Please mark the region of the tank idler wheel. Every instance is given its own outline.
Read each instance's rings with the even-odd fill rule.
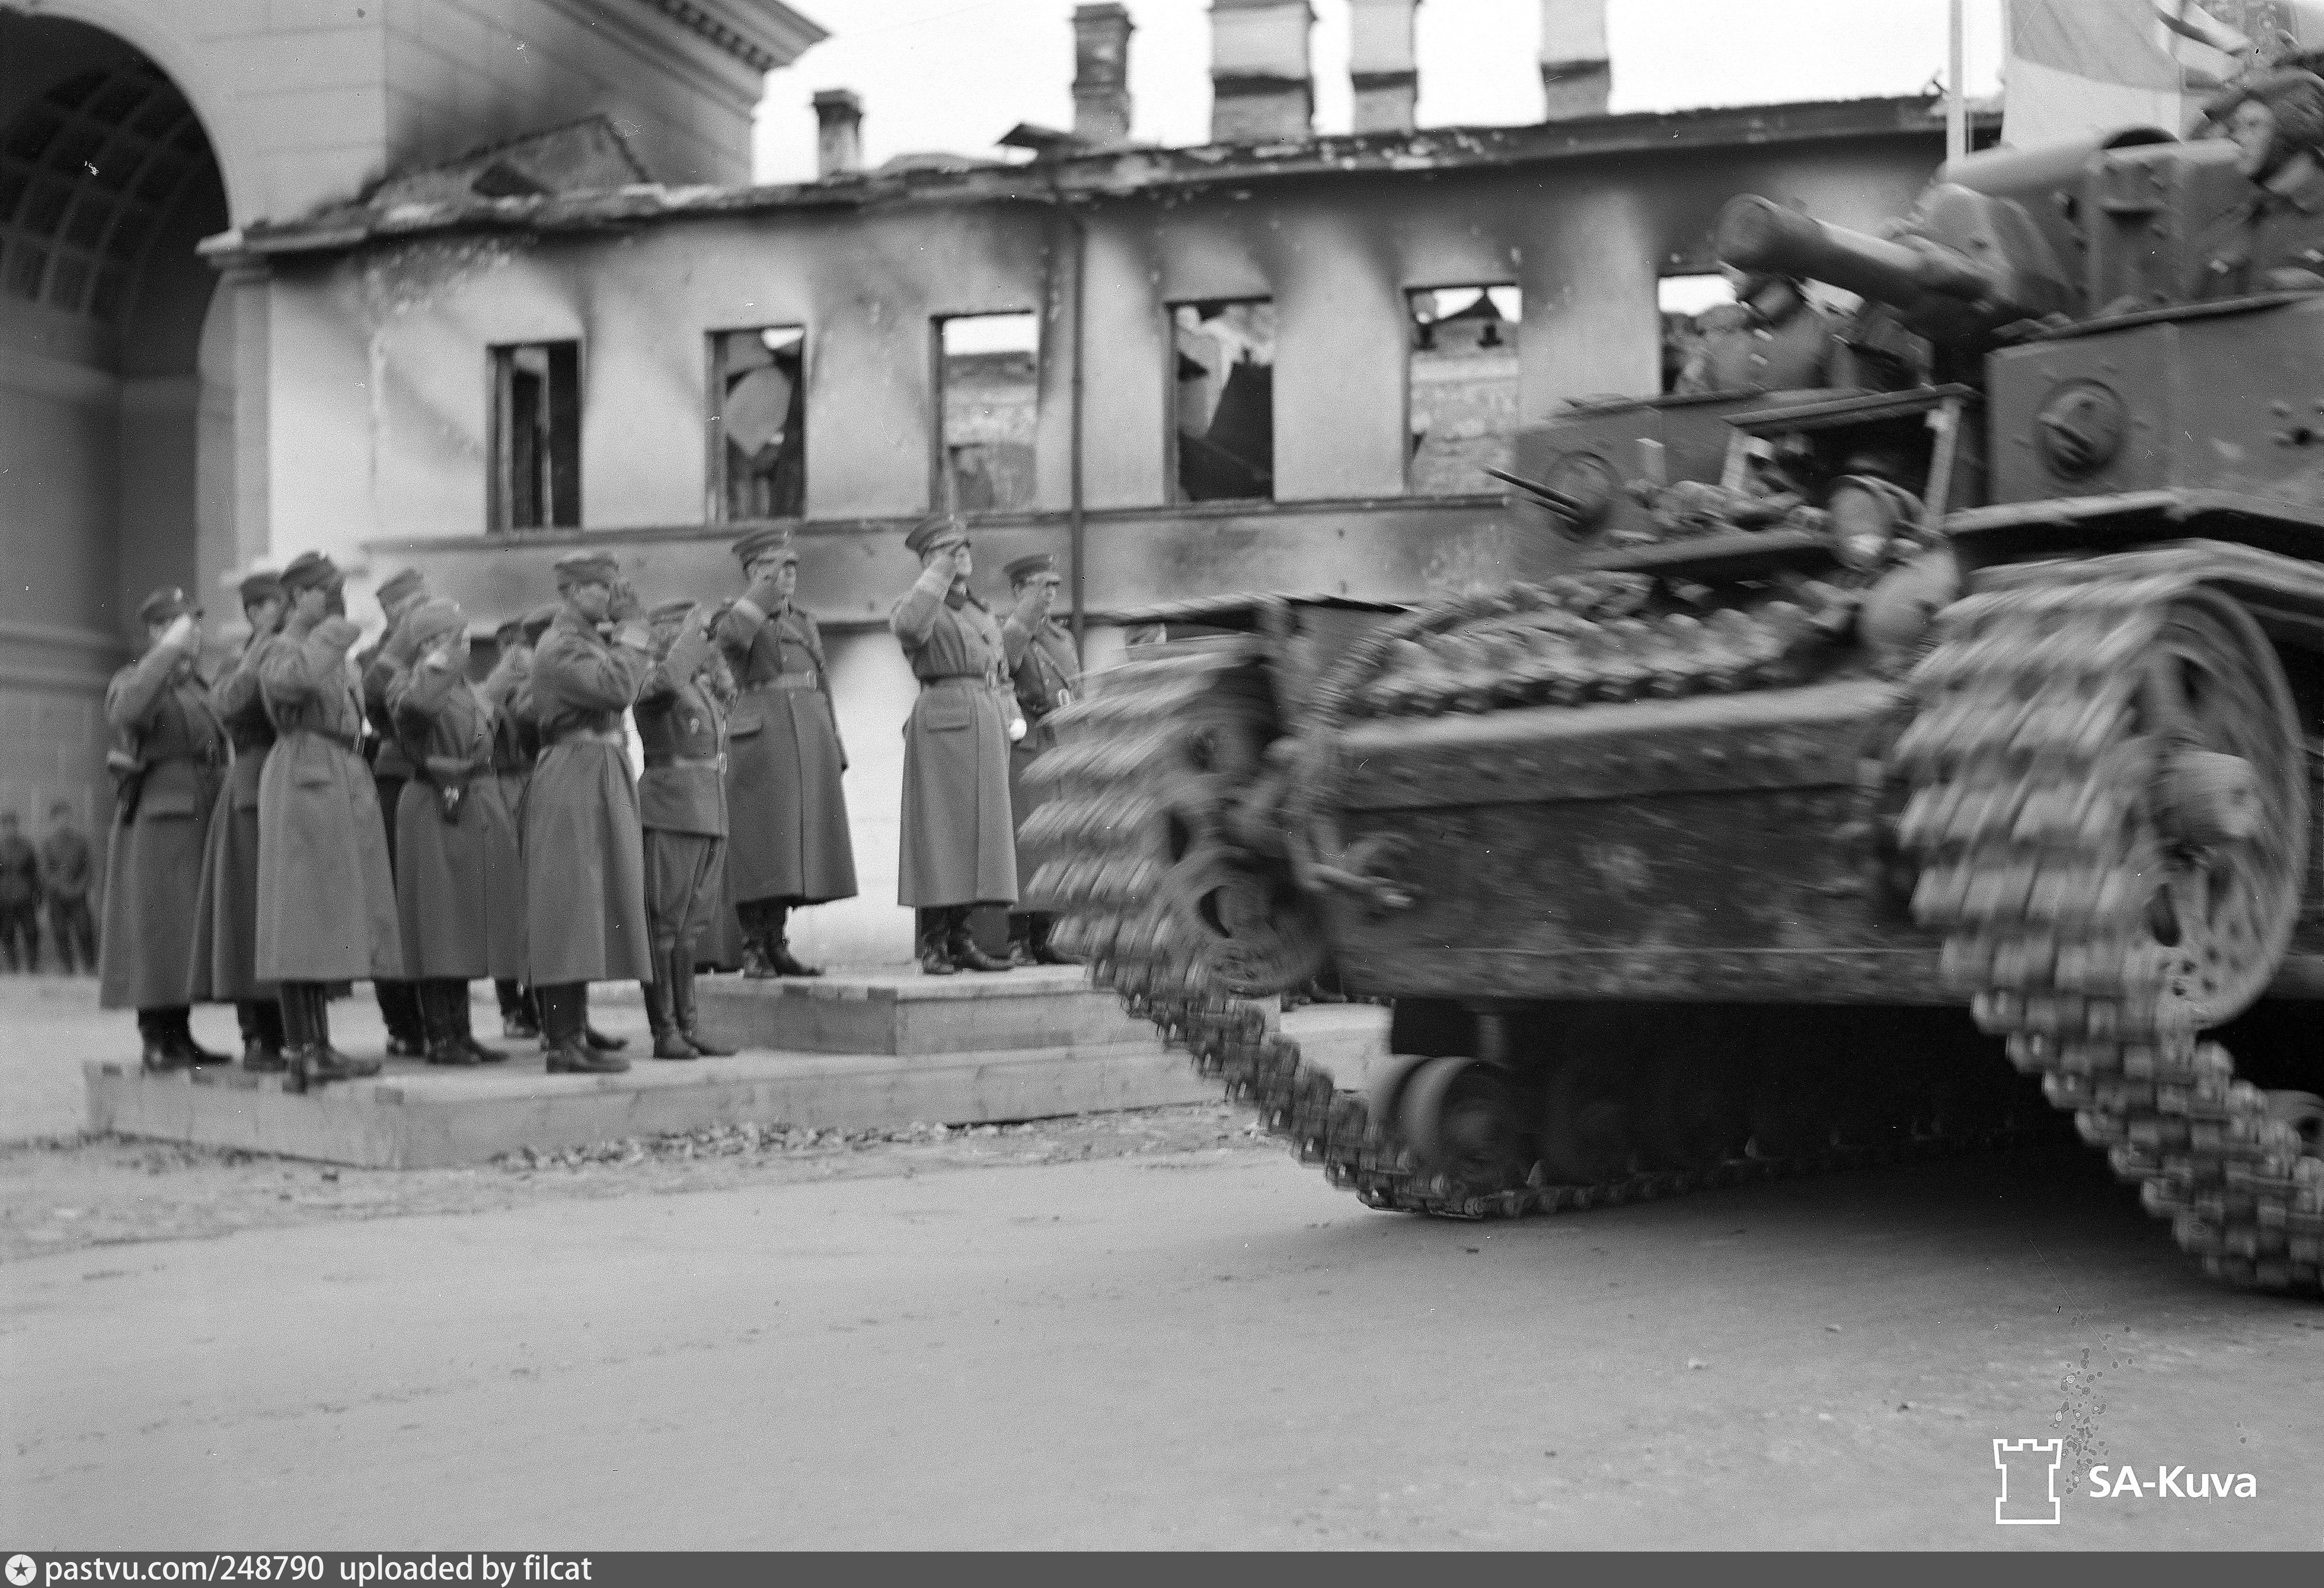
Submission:
[[[1641,1154],[1628,1066],[1611,1056],[1593,1055],[1569,1059],[1552,1073],[1547,1083],[1541,1142],[1543,1160],[1549,1181],[1559,1184],[1591,1185],[1624,1179],[1637,1172]]]
[[[1468,1194],[1489,1193],[1523,1186],[1532,1160],[1508,1070],[1501,1065],[1464,1056],[1432,1058],[1410,1075],[1398,1097],[1397,1126],[1424,1175],[1448,1178]]]
[[[1744,1076],[1734,1065],[1706,1058],[1673,1057],[1656,1066],[1642,1131],[1646,1156],[1655,1168],[1674,1170],[1708,1169],[1741,1156],[1748,1139],[1748,1094]]]

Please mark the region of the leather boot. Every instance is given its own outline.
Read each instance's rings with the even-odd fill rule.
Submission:
[[[227,1065],[232,1062],[229,1056],[202,1048],[194,1039],[189,1027],[189,1008],[180,1006],[168,1011],[168,1039],[179,1053],[183,1063],[190,1066]]]
[[[921,908],[917,911],[918,961],[923,974],[933,975],[951,975],[958,973],[959,967],[952,962],[949,946],[949,911],[941,908]]]
[[[161,1073],[186,1066],[185,1059],[171,1042],[167,1010],[141,1009],[136,1011],[136,1023],[141,1039],[143,1069],[150,1073]]]
[[[537,1039],[540,1034],[540,1023],[530,993],[517,979],[495,979],[494,985],[499,1002],[504,1038],[521,1039]]]
[[[781,902],[759,904],[762,924],[758,937],[765,958],[773,974],[783,977],[815,977],[823,974],[821,968],[809,965],[797,958],[790,951],[786,930],[789,904]]]
[[[374,993],[389,1035],[385,1051],[388,1057],[415,1058],[426,1056],[426,1032],[421,1015],[418,983],[401,980],[374,980]]]
[[[630,1066],[627,1059],[591,1048],[587,1038],[586,982],[536,988],[543,1018],[544,1040],[549,1044],[547,1067],[549,1073],[613,1074],[625,1072]]]
[[[287,1061],[282,1051],[283,1039],[279,1009],[274,1001],[245,1000],[236,1003],[237,1020],[244,1044],[241,1066],[247,1071],[258,1073],[280,1073],[287,1070]]]
[[[468,985],[466,982],[455,981],[448,983],[452,992],[446,1006],[453,1034],[462,1046],[474,1055],[479,1064],[504,1063],[508,1055],[479,1041],[474,1034],[472,1011]]]
[[[378,1074],[383,1065],[378,1058],[357,1059],[337,1050],[330,1043],[327,998],[322,983],[284,983],[281,992],[286,1002],[295,997],[300,1007],[305,1042],[290,1055],[290,1090],[303,1092],[319,1084],[371,1076]]]
[[[748,900],[735,905],[735,912],[743,937],[742,975],[751,980],[774,979],[781,974],[770,959],[765,906],[760,900]]]
[[[302,1094],[308,1089],[308,1072],[312,1061],[313,1040],[301,984],[286,983],[278,987],[278,1003],[281,1012],[284,1039],[285,1076],[284,1091]]]
[[[1012,967],[1022,968],[1033,966],[1039,963],[1033,946],[1032,937],[1035,917],[1023,912],[1012,912],[1008,916],[1010,962]]]
[[[957,966],[975,972],[1004,972],[1012,968],[1011,961],[986,954],[977,943],[970,924],[972,906],[951,907],[947,942],[950,957]]]
[[[712,1057],[732,1057],[736,1049],[707,1039],[701,1032],[696,1000],[696,984],[692,947],[680,944],[668,957],[668,986],[672,1019],[684,1038],[699,1056]]]
[[[629,1039],[609,1036],[597,1030],[588,1020],[587,1006],[587,983],[575,983],[581,1014],[581,1027],[586,1048],[597,1053],[607,1054],[622,1051],[629,1046]]]
[[[648,1014],[652,1038],[652,1051],[654,1058],[668,1060],[691,1060],[700,1056],[679,1029],[673,1017],[670,989],[666,980],[640,983],[641,992]]]
[[[1037,964],[1057,965],[1080,965],[1084,962],[1078,956],[1065,952],[1054,945],[1052,938],[1057,917],[1052,912],[1037,912],[1028,917],[1030,923],[1029,938]]]
[[[470,1067],[481,1062],[458,1040],[448,1005],[450,997],[456,988],[465,992],[462,984],[439,977],[413,982],[424,1032],[426,1062],[432,1066]]]

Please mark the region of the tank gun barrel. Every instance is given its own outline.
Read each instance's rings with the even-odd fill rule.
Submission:
[[[1991,292],[1994,283],[1967,260],[1934,245],[1914,247],[1821,222],[1754,194],[1731,198],[1720,215],[1716,240],[1720,258],[1746,271],[1812,279],[1905,310],[1934,294],[1966,304],[1976,302]]]

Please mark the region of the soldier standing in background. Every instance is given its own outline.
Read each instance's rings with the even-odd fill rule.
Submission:
[[[523,795],[539,756],[539,733],[531,713],[530,672],[533,647],[554,617],[556,606],[548,605],[503,623],[494,634],[499,653],[493,669],[478,691],[493,714],[493,775],[512,819],[521,820]],[[537,1039],[541,1035],[538,1016],[521,969],[512,975],[493,978],[505,1038]]]
[[[718,614],[715,630],[739,692],[729,727],[727,795],[732,826],[727,883],[745,939],[744,974],[752,977],[820,975],[790,954],[786,930],[787,914],[794,908],[853,897],[857,890],[841,775],[848,764],[830,700],[825,659],[816,623],[793,605],[799,559],[783,530],[769,528],[745,536],[733,546],[751,586]]]
[[[1674,388],[1682,395],[1750,389],[1783,391],[1821,388],[1832,384],[1842,350],[1837,321],[1807,300],[1802,283],[1793,278],[1722,266],[1738,301],[1709,310],[1697,321],[1703,332]]]
[[[613,557],[576,551],[554,564],[562,606],[534,653],[531,692],[544,750],[525,799],[521,845],[526,868],[529,977],[541,1012],[550,1072],[619,1073],[628,1061],[590,1045],[586,1017],[587,983],[601,980],[655,981],[650,928],[645,911],[641,830],[622,724],[653,665],[651,633]]]
[[[177,587],[156,590],[139,608],[149,642],[144,658],[120,669],[108,687],[105,711],[115,742],[106,759],[116,780],[116,810],[108,849],[100,959],[100,1008],[135,1008],[145,1067],[150,1070],[226,1062],[226,1057],[199,1048],[190,1033],[186,996],[192,973],[194,937],[192,903],[198,894],[207,833],[226,757],[226,741],[195,661],[201,643],[200,612]]]
[[[522,867],[514,820],[494,769],[494,713],[466,675],[469,644],[464,614],[449,599],[429,599],[405,614],[399,630],[418,660],[388,677],[386,696],[400,744],[414,775],[402,788],[397,817],[399,867],[396,882],[402,961],[418,997],[430,1065],[466,1066],[502,1061],[507,1056],[477,1041],[472,1029],[468,983],[476,977],[519,978],[524,972],[526,926]]]
[[[40,849],[42,890],[46,902],[51,939],[66,975],[96,971],[97,954],[95,926],[88,898],[92,883],[92,855],[88,843],[75,823],[73,807],[60,799],[51,808],[52,827]]]
[[[196,939],[189,995],[191,1002],[232,1002],[235,1006],[245,1069],[260,1072],[285,1071],[284,1032],[274,989],[259,982],[255,971],[259,833],[259,789],[263,765],[277,735],[261,693],[258,662],[283,621],[285,600],[277,575],[259,572],[242,580],[238,596],[251,632],[236,665],[223,675],[212,688],[212,705],[233,750],[233,761],[211,816],[195,914]]]
[[[41,898],[38,855],[31,844],[22,836],[15,811],[0,812],[0,948],[4,948],[9,969],[35,974],[39,971],[39,916]]]
[[[922,561],[922,574],[891,611],[890,624],[921,686],[907,725],[900,828],[899,902],[917,910],[918,962],[927,974],[1008,970],[1010,962],[987,955],[974,941],[968,917],[978,904],[1013,904],[1017,897],[1017,869],[1009,799],[1009,745],[1024,733],[1006,677],[1001,628],[967,585],[973,563],[966,528],[958,519],[941,515],[917,525],[905,543]]]
[[[413,660],[409,643],[398,633],[403,618],[429,596],[423,575],[408,568],[385,579],[375,592],[386,622],[377,644],[356,656],[355,669],[360,679],[364,711],[374,739],[369,747],[375,797],[383,820],[391,872],[395,869],[398,847],[397,817],[401,790],[415,771],[396,738],[386,696],[388,680]],[[425,1030],[416,990],[393,978],[374,982],[374,994],[389,1032],[388,1057],[418,1057],[425,1052]]]
[[[694,997],[696,950],[722,899],[729,816],[724,778],[726,716],[706,685],[719,660],[707,619],[688,601],[680,598],[653,609],[653,640],[659,660],[648,677],[633,710],[645,764],[637,788],[642,832],[645,895],[658,980],[643,987],[658,1059],[730,1056],[734,1049],[710,1042],[700,1031]]]
[[[1023,776],[1033,762],[1057,741],[1046,719],[1069,703],[1079,684],[1079,666],[1070,631],[1052,614],[1060,582],[1052,554],[1041,553],[1018,559],[1005,567],[1016,605],[1001,625],[1004,655],[1027,733],[1010,747],[1010,791],[1014,826],[1019,834],[1040,799]],[[1011,960],[1019,965],[1080,964],[1050,945],[1053,912],[1019,909],[1010,915]],[[1021,845],[1017,857],[1019,899],[1025,899],[1036,864]]]
[[[330,559],[309,551],[294,559],[280,576],[289,608],[282,633],[264,647],[258,662],[261,690],[279,735],[260,776],[257,975],[276,985],[289,1045],[290,1089],[302,1092],[313,1084],[377,1074],[380,1060],[348,1057],[330,1045],[326,988],[332,983],[403,976],[395,900],[374,779],[360,755],[364,715],[346,657],[360,631],[345,614],[341,575]]]

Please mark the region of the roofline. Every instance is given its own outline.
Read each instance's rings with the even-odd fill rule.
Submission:
[[[831,36],[826,30],[781,0],[641,0],[644,4],[757,71],[767,72],[785,67],[811,47]]]
[[[1913,96],[1598,115],[1521,126],[1451,127],[1336,136],[1263,144],[1124,149],[1000,166],[854,175],[796,185],[671,188],[645,183],[613,191],[396,207],[382,211],[350,206],[283,222],[260,220],[207,239],[199,251],[220,266],[240,260],[345,251],[372,242],[462,232],[588,233],[668,219],[721,217],[782,211],[852,210],[898,203],[1070,202],[1304,178],[1471,170],[1604,157],[1877,137],[1938,135],[1943,127],[1941,97]],[[1972,106],[1972,127],[1998,133],[1998,111]]]

